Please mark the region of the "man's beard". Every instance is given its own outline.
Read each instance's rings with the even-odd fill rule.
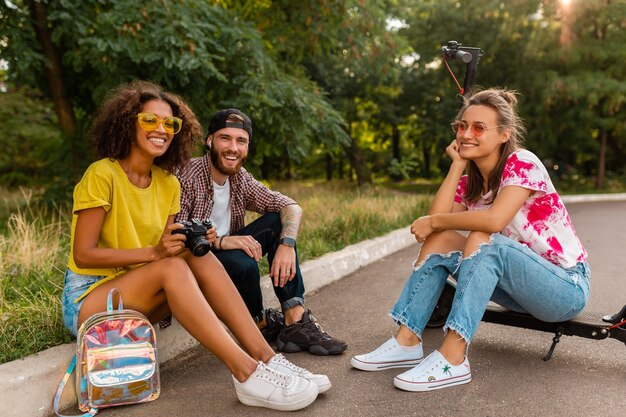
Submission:
[[[247,159],[247,155],[241,155],[240,153],[240,158],[236,166],[232,168],[225,166],[222,162],[220,155],[214,147],[210,147],[210,156],[212,164],[218,171],[225,175],[231,176],[237,174],[240,170],[243,164]]]

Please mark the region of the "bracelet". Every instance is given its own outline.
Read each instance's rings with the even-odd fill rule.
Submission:
[[[221,236],[219,240],[219,249],[220,251],[223,250],[222,241],[225,236]]]

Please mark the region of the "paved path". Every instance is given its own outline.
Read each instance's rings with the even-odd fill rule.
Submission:
[[[576,337],[563,337],[552,359],[547,362],[541,361],[552,340],[551,334],[486,323],[482,324],[471,345],[470,356],[474,379],[470,384],[429,393],[407,393],[394,388],[391,380],[400,371],[392,370],[374,373],[353,370],[349,364],[350,355],[371,350],[394,333],[395,327],[386,314],[394,302],[410,272],[411,262],[417,255],[415,247],[398,252],[308,296],[306,301],[329,333],[345,338],[350,346],[345,355],[322,358],[303,353],[289,354],[289,359],[316,372],[329,374],[334,387],[308,408],[296,413],[306,416],[528,416],[611,417],[624,416],[626,408],[626,345],[614,340],[595,341]],[[238,403],[228,371],[216,358],[200,347],[162,366],[162,390],[160,399],[154,403],[111,409],[101,412],[102,417],[186,416],[263,416],[286,415],[274,411],[248,407]],[[592,292],[588,309],[612,314],[626,304],[626,202],[571,204],[569,210],[580,237],[589,252],[592,271]],[[426,330],[425,347],[427,351],[436,348],[442,337],[440,330]]]

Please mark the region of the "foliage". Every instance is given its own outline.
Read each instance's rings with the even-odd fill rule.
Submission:
[[[583,166],[582,175],[597,174],[599,153],[604,151],[599,141],[601,132],[605,132],[610,152],[606,154],[608,166],[616,173],[622,173],[626,162],[626,121],[623,116],[626,106],[626,70],[623,64],[626,54],[623,36],[626,25],[626,1],[595,0],[575,4],[561,12],[562,27],[558,41],[560,47],[553,50],[545,64],[548,76],[544,87],[543,102],[548,110],[565,112],[564,119],[553,121],[554,136],[558,138],[556,145],[561,149],[565,143],[567,149],[560,159],[567,164]]]
[[[0,92],[0,118],[3,122],[3,134],[0,138],[0,147],[3,151],[0,155],[0,183],[13,187],[24,185],[34,185],[48,178],[50,171],[54,166],[61,144],[61,135],[56,124],[56,117],[49,102],[41,97],[38,91],[25,87],[7,92]]]
[[[321,143],[332,149],[346,140],[342,117],[328,102],[324,92],[295,71],[285,71],[254,27],[233,13],[219,6],[213,6],[202,0],[186,0],[145,2],[140,5],[131,0],[110,1],[88,0],[79,2],[60,0],[47,4],[52,39],[58,50],[62,51],[63,75],[67,91],[76,112],[84,117],[83,126],[87,126],[95,109],[113,86],[136,79],[152,80],[178,93],[188,100],[204,124],[218,108],[235,106],[247,112],[255,121],[255,152],[250,163],[259,165],[264,157],[280,155],[284,150],[296,163],[310,153],[312,146]],[[34,37],[25,2],[16,1],[13,8],[2,2],[0,25],[6,35],[0,45],[1,57],[9,62],[9,82],[15,85],[29,84],[48,91],[42,58]]]
[[[374,177],[385,177],[391,172],[398,178],[397,161],[413,157],[419,166],[410,176],[435,178],[447,169],[448,161],[443,150],[452,138],[448,126],[460,104],[458,92],[440,57],[441,46],[451,39],[483,50],[476,80],[478,86],[504,86],[521,92],[520,111],[528,126],[527,146],[542,158],[583,176],[620,175],[626,165],[626,129],[622,115],[626,99],[624,59],[626,52],[622,34],[626,26],[626,0],[573,0],[567,7],[560,0],[488,0],[460,2],[456,0],[212,0],[160,0],[149,2],[90,0],[80,1],[46,1],[51,38],[62,55],[64,78],[80,126],[88,126],[93,110],[113,85],[136,78],[152,79],[188,98],[203,123],[219,107],[236,106],[251,114],[256,125],[250,167],[266,178],[335,175],[349,165],[360,176],[374,171]],[[46,95],[50,94],[40,43],[36,39],[27,6],[34,0],[0,1],[0,57],[9,63],[1,75],[10,86],[30,86]],[[85,142],[63,138],[64,151],[56,153],[76,159],[55,164],[83,172],[73,166],[90,162],[88,148],[77,157],[68,151]],[[451,61],[450,66],[462,83],[465,68],[461,62]],[[55,185],[63,179],[53,172]]]
[[[393,158],[389,167],[389,172],[392,176],[396,176],[405,179],[410,179],[414,172],[416,172],[419,165],[419,162],[415,159],[411,157],[407,157],[399,160]]]

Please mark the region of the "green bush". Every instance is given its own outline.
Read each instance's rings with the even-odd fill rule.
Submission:
[[[62,136],[56,122],[56,116],[49,101],[45,100],[34,90],[27,88],[20,88],[0,93],[0,118],[3,122],[3,133],[0,137],[0,146],[3,150],[0,154],[0,185],[13,187],[34,185],[49,177],[50,171],[62,145]]]

